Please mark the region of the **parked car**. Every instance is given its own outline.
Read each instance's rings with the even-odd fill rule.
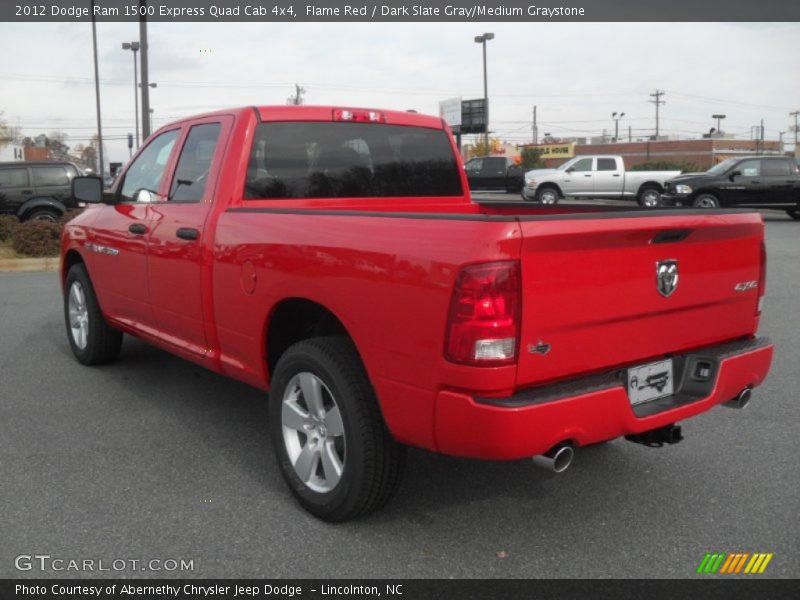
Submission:
[[[620,437],[655,446],[681,441],[679,422],[726,403],[741,407],[767,375],[774,347],[757,334],[765,285],[763,222],[757,212],[644,209],[639,208],[483,205],[472,202],[456,145],[440,118],[404,112],[304,106],[278,106],[221,111],[179,121],[155,131],[126,168],[112,193],[104,193],[99,178],[74,178],[74,195],[89,207],[66,225],[62,239],[61,277],[67,338],[77,361],[90,366],[115,360],[126,332],[212,370],[269,391],[269,431],[282,475],[301,505],[327,521],[349,519],[383,506],[398,487],[407,444],[454,456],[508,460],[534,456],[536,463],[558,472],[568,468],[576,448]]]
[[[465,168],[469,186],[471,190],[503,190],[510,193],[519,193],[523,186],[524,168],[514,162],[512,158],[501,156],[474,157],[465,163]]]
[[[641,206],[656,207],[666,181],[680,174],[680,170],[670,171],[626,171],[621,156],[606,155],[588,156],[576,156],[555,169],[542,169],[532,170],[525,173],[522,194],[523,200],[534,200],[543,204],[555,204],[561,199],[567,197],[622,199],[636,199]]]
[[[793,219],[800,220],[800,168],[794,158],[780,156],[765,156],[761,155],[728,159],[716,165],[704,173],[687,174],[668,181],[660,201],[665,206],[693,206],[705,208],[736,206],[785,210]]]
[[[0,162],[0,214],[16,215],[22,222],[29,219],[55,221],[69,209],[78,207],[70,193],[70,185],[73,178],[83,174],[79,167],[69,162],[45,161],[41,162],[25,161]]]

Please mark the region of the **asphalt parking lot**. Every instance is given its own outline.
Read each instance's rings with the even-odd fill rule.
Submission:
[[[127,337],[118,363],[102,368],[83,368],[71,356],[63,326],[56,273],[0,274],[0,577],[92,576],[91,572],[18,571],[13,564],[18,555],[39,553],[67,559],[192,559],[195,569],[189,573],[123,571],[102,575],[229,577],[691,577],[706,552],[774,552],[766,577],[800,577],[800,470],[798,460],[800,353],[800,293],[800,225],[779,213],[765,213],[769,261],[767,301],[760,331],[777,343],[772,373],[744,412],[718,408],[684,424],[684,442],[655,450],[620,440],[578,451],[574,466],[561,476],[548,473],[525,461],[506,463],[467,461],[412,450],[401,492],[383,512],[357,522],[330,526],[314,519],[296,505],[281,478],[267,437],[265,396],[261,392],[219,376]]]

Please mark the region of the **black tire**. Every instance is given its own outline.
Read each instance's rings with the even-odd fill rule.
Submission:
[[[702,193],[696,197],[693,203],[694,206],[700,208],[718,208],[720,205],[718,198],[712,194],[706,193]]]
[[[121,349],[123,334],[109,325],[101,312],[91,281],[83,264],[76,264],[71,267],[66,278],[64,290],[64,314],[68,340],[73,353],[79,362],[88,366],[106,364],[111,362],[117,358]],[[88,331],[85,335],[85,344],[81,344],[82,340],[72,327],[74,323],[70,313],[70,298],[74,286],[78,286],[83,295]]]
[[[661,199],[660,201],[661,190],[654,186],[645,186],[640,189],[637,199],[640,206],[648,208],[657,208],[661,206]]]
[[[373,390],[356,349],[347,337],[320,337],[299,342],[290,347],[281,357],[274,371],[269,401],[269,429],[281,472],[291,491],[303,507],[318,518],[332,522],[349,520],[369,513],[385,505],[397,490],[405,464],[405,448],[393,440],[384,422]],[[300,392],[299,381],[310,373],[321,383],[329,405],[338,407],[341,418],[343,448],[340,473],[329,490],[316,490],[310,487],[312,480],[323,481],[327,478],[322,454],[331,442],[323,437],[317,459],[309,459],[311,477],[308,484],[299,477],[289,455],[290,438],[300,430],[296,427],[284,427],[283,414],[285,401],[305,404],[305,395]],[[301,454],[309,444],[315,446],[318,442],[311,438],[315,430],[306,424],[304,428],[307,436]],[[318,424],[327,423],[323,418]]]
[[[545,186],[539,188],[536,193],[535,200],[541,204],[549,205],[553,205],[557,204],[560,198],[558,190],[551,186]]]
[[[63,214],[55,209],[45,208],[37,208],[27,213],[24,220],[41,220],[56,223]]]
[[[800,220],[800,209],[790,209],[786,211],[789,216],[794,220]]]

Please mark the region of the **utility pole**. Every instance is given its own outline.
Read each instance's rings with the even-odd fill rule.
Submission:
[[[302,87],[298,84],[295,84],[296,92],[295,90],[295,95],[289,97],[286,104],[293,105],[303,105],[303,94],[307,91]]]
[[[796,156],[800,155],[798,152],[798,115],[800,115],[800,111],[796,111],[789,113],[789,116],[794,116],[794,138],[795,154]]]
[[[140,19],[139,23],[140,31],[140,48],[141,70],[141,105],[142,141],[146,140],[149,136],[151,132],[150,127],[150,114],[149,91],[150,87],[148,65],[148,50],[146,10],[147,0],[139,0],[140,12]]]
[[[659,136],[660,129],[659,124],[659,106],[666,103],[660,99],[666,92],[662,90],[657,90],[649,95],[655,99],[648,102],[655,104],[655,117],[656,121],[655,134],[655,139],[657,140]]]
[[[104,172],[103,139],[102,137],[101,120],[100,93],[99,82],[99,75],[97,47],[96,24],[94,8],[95,4],[94,0],[91,1],[92,19],[92,30],[93,44],[94,64],[96,103],[97,132],[98,142],[99,168],[99,174],[102,179]]]
[[[760,148],[758,154],[762,154],[764,150],[764,121],[765,120],[761,119],[760,124],[760,132],[759,137],[760,141],[759,148]]]
[[[628,141],[629,143],[632,142],[632,126],[629,125],[628,130]]]
[[[533,144],[538,144],[538,136],[537,113],[537,107],[538,106],[534,105],[533,110],[533,122],[532,128]]]

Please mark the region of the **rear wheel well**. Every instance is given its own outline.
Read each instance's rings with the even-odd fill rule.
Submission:
[[[314,337],[344,335],[350,337],[343,324],[333,313],[323,306],[315,302],[300,298],[292,298],[281,301],[273,311],[266,330],[266,355],[268,371],[271,377],[280,358],[289,347],[300,341]]]

